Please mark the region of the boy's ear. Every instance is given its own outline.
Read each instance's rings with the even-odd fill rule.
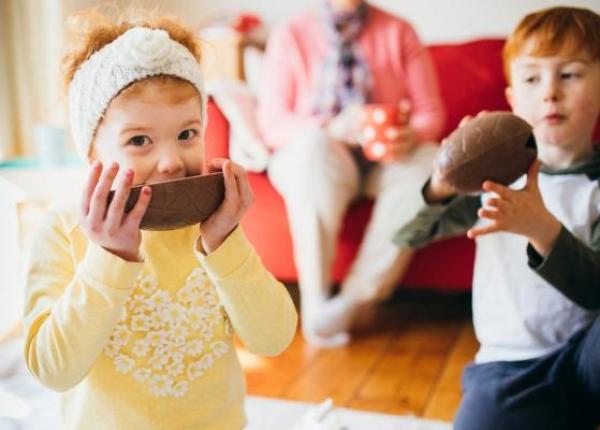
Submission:
[[[513,108],[513,91],[511,86],[507,86],[505,89],[505,97],[512,110]]]

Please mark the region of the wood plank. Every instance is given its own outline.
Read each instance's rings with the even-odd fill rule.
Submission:
[[[381,332],[381,333],[363,337],[355,337],[351,344],[345,347],[323,350],[319,352],[319,359],[296,378],[290,386],[283,394],[283,398],[302,401],[319,402],[326,398],[331,397],[337,406],[349,406],[350,401],[370,370],[379,359],[382,353],[388,347],[394,332]]]
[[[399,414],[422,414],[431,395],[431,391],[443,370],[449,352],[459,332],[460,327],[456,322],[441,320],[439,321],[412,322],[400,330],[390,346],[373,368],[360,388],[349,406],[354,408]]]
[[[247,389],[249,394],[270,397],[282,397],[284,392],[291,383],[299,378],[301,374],[305,372],[307,368],[314,365],[319,360],[322,353],[319,349],[313,348],[306,344],[299,331],[286,351],[277,357],[259,357],[249,353],[241,344],[236,348],[246,375]]]
[[[460,334],[456,343],[449,355],[447,364],[442,375],[434,388],[434,394],[430,400],[424,412],[423,416],[427,418],[445,420],[449,421],[453,419],[461,400],[461,380],[463,369],[468,363],[472,361],[479,347],[479,345],[475,337],[472,323],[469,321],[463,323]]]
[[[398,414],[411,414],[420,415],[430,395],[433,380],[437,379],[437,374],[422,374],[416,371],[407,370],[395,371],[387,371],[377,368],[362,387],[349,406],[357,409],[361,409]],[[440,352],[415,353],[415,358],[422,363],[427,363],[426,367],[440,369],[446,356]]]

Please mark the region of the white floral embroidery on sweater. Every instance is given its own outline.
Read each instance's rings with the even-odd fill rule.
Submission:
[[[188,276],[184,286],[177,291],[174,299],[168,291],[160,289],[155,278],[143,272],[138,278],[133,292],[124,305],[117,325],[104,349],[104,354],[111,358],[118,372],[125,374],[131,374],[135,381],[148,385],[151,393],[157,396],[169,396],[179,398],[185,396],[190,387],[190,382],[201,377],[214,365],[215,361],[228,353],[230,346],[225,342],[215,338],[216,329],[224,320],[226,336],[232,337],[232,328],[226,314],[220,305],[216,291],[202,268],[196,268]]]

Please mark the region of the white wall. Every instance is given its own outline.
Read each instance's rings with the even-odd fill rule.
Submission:
[[[538,9],[559,5],[585,7],[600,13],[600,0],[565,0],[561,1],[549,0],[370,0],[374,4],[406,18],[411,21],[425,42],[459,41],[484,36],[506,36],[525,14]],[[175,12],[185,11],[184,16],[193,23],[204,22],[212,18],[230,16],[243,11],[257,12],[270,24],[276,23],[300,11],[319,0],[198,0],[193,2],[182,0],[176,0],[162,3]]]
[[[374,4],[406,18],[413,23],[423,40],[428,43],[465,40],[483,36],[506,36],[525,14],[537,9],[559,5],[585,7],[600,13],[600,0],[565,0],[561,1],[551,0],[369,0]],[[159,5],[161,9],[179,16],[190,25],[196,27],[214,20],[225,19],[243,12],[254,12],[262,16],[267,23],[272,25],[294,15],[321,0],[148,0],[133,2],[144,5]],[[96,4],[94,0],[62,0],[69,5],[68,9],[86,7]],[[132,3],[124,0],[113,0],[110,4],[124,5]]]
[[[568,6],[585,7],[600,13],[600,0],[565,0],[561,1],[545,0],[461,0],[457,1],[447,0],[374,0],[373,3],[409,19],[417,29],[422,39],[428,43],[446,41],[459,41],[484,36],[507,36],[524,15],[538,9],[561,5]]]

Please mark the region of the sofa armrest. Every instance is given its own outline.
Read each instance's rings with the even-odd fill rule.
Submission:
[[[212,97],[209,97],[207,108],[207,124],[204,141],[205,147],[204,151],[205,155],[205,163],[207,163],[214,158],[229,158],[229,151],[228,147],[229,143],[229,126],[228,122],[215,102]]]

